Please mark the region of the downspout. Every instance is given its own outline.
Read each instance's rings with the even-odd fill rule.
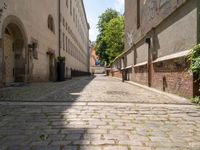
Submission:
[[[58,16],[59,18],[58,19],[58,23],[59,33],[58,31],[59,37],[59,45],[58,43],[59,47],[59,56],[61,56],[61,22],[60,24],[61,20],[61,0],[58,0],[58,14],[59,12]]]
[[[148,61],[147,65],[148,75],[148,86],[151,87],[151,39],[152,38],[148,37],[145,39],[145,43],[148,44]]]

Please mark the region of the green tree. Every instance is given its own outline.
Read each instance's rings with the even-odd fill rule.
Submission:
[[[105,41],[107,46],[106,53],[107,54],[109,58],[109,62],[116,58],[123,50],[124,48],[124,40],[123,42],[124,36],[124,18],[121,16],[118,17],[113,19],[106,25],[104,32],[104,41]]]
[[[123,47],[124,26],[124,20],[122,16],[115,10],[112,9],[108,9],[99,17],[99,21],[97,26],[100,33],[99,34],[97,37],[95,48],[96,49],[96,53],[99,57],[101,61],[101,62],[109,64],[116,56],[120,54],[120,53],[123,49],[124,45]]]
[[[100,35],[102,31],[103,33],[103,29],[104,30],[106,25],[108,25],[106,24],[110,22],[110,20],[111,20],[118,17],[119,15],[119,13],[115,10],[110,8],[108,9],[103,13],[101,15],[99,18],[99,20],[97,26],[100,33]]]
[[[104,63],[109,61],[108,56],[106,52],[107,47],[106,42],[105,40],[104,42],[103,35],[98,35],[95,47],[96,51],[96,55],[99,56],[100,61],[103,63]]]
[[[198,84],[199,88],[199,92],[200,90],[200,44],[196,45],[192,48],[192,49],[188,58],[189,64],[190,62],[190,67],[189,69],[191,73],[192,73],[196,83],[194,84]],[[196,103],[200,105],[200,96],[198,95],[199,96],[195,96],[192,100],[193,103]]]

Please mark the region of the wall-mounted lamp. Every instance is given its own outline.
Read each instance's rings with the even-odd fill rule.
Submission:
[[[149,44],[150,46],[151,43],[151,39],[152,38],[148,37],[145,39],[145,43]]]
[[[35,43],[31,43],[33,44],[28,44],[28,48],[31,48],[33,51],[37,49],[37,45],[39,44]]]

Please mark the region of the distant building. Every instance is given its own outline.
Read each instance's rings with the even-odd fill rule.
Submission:
[[[101,65],[101,60],[100,62],[98,55],[97,57],[96,52],[94,47],[94,43],[91,43],[90,52],[90,72],[93,74],[98,73],[96,74],[101,73],[105,73],[105,70],[104,66]]]
[[[81,0],[76,1],[72,0],[24,0],[17,1],[9,0],[1,0],[0,3],[0,85],[15,82],[53,81],[56,81],[56,65],[57,57],[61,56],[65,57],[66,71],[66,78],[71,76],[71,72],[89,72],[89,25],[86,16],[83,1]]]
[[[60,43],[61,49],[61,56],[65,56],[66,60],[66,78],[70,78],[72,76],[77,76],[80,72],[80,74],[89,72],[89,29],[90,27],[88,23],[87,19],[83,2],[83,0],[60,0],[61,2],[60,7],[61,5],[61,17],[60,15],[61,21],[60,19],[61,25],[60,29],[61,31],[61,40],[60,38],[61,44]]]
[[[190,49],[200,41],[198,34],[200,25],[199,20],[199,0],[125,0],[125,29],[126,37],[125,50],[123,54],[114,61],[113,66],[117,66],[118,62],[121,62],[118,66],[118,72],[123,70],[125,73],[125,79],[129,80],[161,90],[187,97],[191,97],[198,94],[198,90],[197,83],[195,82],[195,77],[188,72],[189,63],[188,63],[187,59]]]
[[[95,52],[95,50],[92,46],[91,48],[90,53],[90,65],[91,67],[95,67],[96,66],[97,56]]]

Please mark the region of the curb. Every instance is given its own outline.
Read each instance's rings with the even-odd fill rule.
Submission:
[[[132,81],[124,81],[124,83],[127,83],[131,85],[137,86],[144,89],[154,92],[156,92],[156,93],[164,95],[174,99],[181,100],[188,103],[188,104],[193,105],[195,104],[191,103],[191,100],[180,96],[174,94],[168,93],[161,91],[158,90],[144,85],[142,85]],[[120,80],[121,82],[121,79],[116,77],[109,77],[117,80]]]

